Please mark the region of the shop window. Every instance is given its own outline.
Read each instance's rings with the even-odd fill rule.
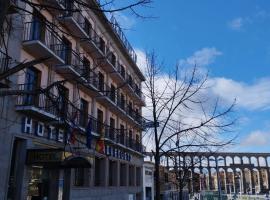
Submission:
[[[86,168],[75,168],[74,171],[74,186],[81,187],[83,187],[88,186],[89,182],[89,172],[90,170]]]
[[[136,186],[141,186],[141,168],[140,167],[136,167]]]
[[[127,184],[126,183],[127,175],[126,164],[122,163],[120,165],[120,186],[126,186]]]
[[[94,180],[95,186],[104,186],[105,182],[105,175],[104,171],[105,171],[104,159],[98,158],[96,156],[95,161],[95,182]]]
[[[129,186],[134,186],[134,173],[135,169],[134,171],[134,166],[129,166]]]
[[[117,175],[118,177],[117,169],[117,165],[116,161],[114,161],[110,160],[109,163],[109,186],[116,186],[117,184]]]

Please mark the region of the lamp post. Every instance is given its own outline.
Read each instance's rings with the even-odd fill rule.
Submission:
[[[224,159],[225,158],[220,158],[216,160],[212,159],[208,159],[211,161],[215,161],[216,163],[216,167],[217,177],[218,191],[218,199],[221,200],[222,200],[221,195],[221,188],[219,176],[219,172],[218,163],[219,161],[223,161]],[[211,175],[211,172],[210,173]]]

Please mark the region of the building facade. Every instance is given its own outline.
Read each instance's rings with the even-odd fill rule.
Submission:
[[[154,200],[154,183],[154,163],[145,161],[143,165],[143,189],[144,193],[143,200]]]
[[[142,131],[143,119],[141,115],[141,108],[146,104],[141,90],[141,83],[145,79],[136,64],[136,55],[113,17],[109,20],[98,8],[97,1],[86,1],[81,5],[71,0],[32,0],[31,4],[20,1],[15,2],[14,7],[21,7],[15,12],[11,12],[9,17],[12,28],[5,38],[8,55],[1,46],[1,72],[5,72],[22,62],[27,64],[19,70],[1,81],[0,94],[1,105],[0,132],[0,165],[1,169],[0,190],[0,199],[23,199],[32,200],[36,199],[61,200],[97,199],[138,200],[143,198],[142,174],[143,158]]]

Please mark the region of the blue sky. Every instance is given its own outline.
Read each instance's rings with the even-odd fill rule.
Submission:
[[[157,18],[141,20],[125,13],[120,15],[119,19],[123,27],[129,28],[126,34],[130,42],[139,53],[146,49],[154,49],[167,66],[172,66],[179,61],[187,62],[196,60],[196,62],[209,70],[210,76],[215,82],[213,90],[225,101],[231,102],[235,97],[237,100],[236,112],[240,119],[236,129],[239,136],[233,150],[237,151],[264,152],[270,152],[270,0],[264,0],[185,0],[169,1],[155,0],[151,6],[153,8],[147,8],[139,9],[141,14],[154,16]]]

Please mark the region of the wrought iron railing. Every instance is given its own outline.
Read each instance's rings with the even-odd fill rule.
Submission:
[[[17,96],[17,101],[16,106],[30,106],[34,107],[51,114],[57,119],[64,121],[68,123],[73,126],[84,128],[86,129],[90,127],[91,131],[103,136],[107,139],[116,143],[118,143],[139,152],[143,152],[143,148],[142,143],[128,136],[128,133],[126,129],[117,129],[100,121],[87,113],[87,111],[79,109],[73,104],[66,99],[64,102],[59,102],[60,97],[49,92],[42,92],[42,89],[38,88],[32,84],[18,84],[18,89],[24,92]],[[90,119],[92,124],[89,126]]]
[[[7,69],[8,71],[9,66],[11,63],[11,57],[10,57],[0,49],[0,74],[6,71]]]
[[[23,41],[25,42],[28,41],[38,40],[51,50],[59,57],[61,57],[63,52],[63,43],[60,37],[48,26],[43,22],[39,20],[37,20],[30,22],[26,22],[24,25]]]
[[[126,37],[119,24],[113,15],[110,20],[110,22],[114,31],[117,35],[122,43],[125,47],[128,53],[132,59],[136,64],[137,61],[137,56],[134,49],[132,47]]]

